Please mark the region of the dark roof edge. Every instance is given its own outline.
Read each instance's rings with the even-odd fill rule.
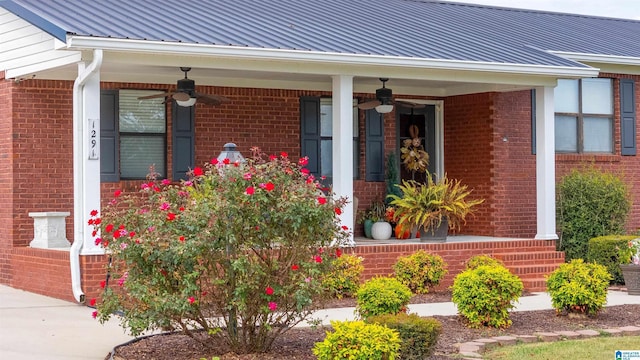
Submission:
[[[27,9],[10,0],[0,0],[0,6],[11,12],[17,16],[46,32],[63,42],[66,42],[67,31],[46,20]]]

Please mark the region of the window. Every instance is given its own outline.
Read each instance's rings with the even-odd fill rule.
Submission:
[[[142,100],[137,99],[142,96],[156,94],[158,91],[126,90],[117,91],[103,91],[101,98],[101,173],[103,181],[118,181],[122,179],[146,179],[152,165],[161,178],[167,178],[166,161],[166,113],[163,98]]]
[[[332,99],[328,98],[308,97],[302,97],[301,102],[301,149],[302,156],[308,156],[309,160],[308,169],[316,176],[325,176],[330,183],[333,175],[332,171],[333,155],[332,150],[333,118]],[[358,117],[357,100],[354,100],[353,129],[353,155],[354,161],[353,166],[354,178],[358,177],[359,140],[358,133]]]
[[[596,78],[576,80],[559,80],[554,92],[555,112],[555,146],[556,152],[565,153],[613,153],[613,88],[611,79]]]

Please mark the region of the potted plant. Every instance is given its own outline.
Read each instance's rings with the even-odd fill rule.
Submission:
[[[624,279],[628,294],[633,295],[640,295],[640,238],[631,240],[623,247],[619,249],[619,256],[620,266]]]
[[[364,226],[365,237],[380,240],[384,240],[390,238],[392,230],[391,231],[391,226],[386,220],[386,214],[387,208],[382,200],[374,200],[368,208],[360,216],[360,221]]]
[[[422,233],[421,240],[445,241],[449,229],[459,230],[468,215],[472,212],[474,207],[482,203],[483,199],[468,199],[472,191],[458,180],[448,178],[446,174],[441,178],[435,181],[431,175],[427,174],[427,183],[421,183],[411,180],[402,182],[399,186],[403,196],[389,195],[391,203],[395,210],[398,223],[409,224],[416,227]]]

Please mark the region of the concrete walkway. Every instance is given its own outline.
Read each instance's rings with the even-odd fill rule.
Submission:
[[[49,360],[76,359],[89,360],[93,359],[102,360],[116,346],[134,338],[126,335],[116,319],[102,325],[91,316],[93,309],[88,307],[23,291],[0,285],[0,359],[22,360],[45,359]],[[410,312],[424,316],[437,315],[456,315],[455,305],[451,303],[433,303],[409,305]],[[517,305],[516,311],[551,309],[550,297],[544,293],[537,293],[532,296],[523,297]],[[327,324],[332,320],[355,320],[355,308],[319,310],[314,317]],[[640,296],[631,296],[621,291],[610,291],[608,295],[608,306],[626,304],[640,304]]]

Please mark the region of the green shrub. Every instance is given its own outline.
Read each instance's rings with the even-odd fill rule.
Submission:
[[[361,318],[366,319],[371,316],[385,314],[395,314],[406,311],[406,307],[411,299],[412,294],[410,289],[395,278],[389,277],[375,277],[365,282],[357,292],[357,305],[356,309]]]
[[[575,259],[568,263],[563,264],[547,277],[547,290],[551,297],[553,308],[559,313],[582,313],[592,315],[596,314],[606,304],[607,290],[611,276],[607,271],[606,267],[602,265],[591,263],[586,263],[581,259]]]
[[[563,177],[558,186],[558,219],[560,234],[559,249],[565,252],[567,261],[578,258],[585,259],[589,239],[600,236],[624,233],[624,226],[630,210],[630,199],[628,187],[620,178],[610,173],[606,173],[592,167],[581,171],[575,170]]]
[[[503,262],[489,255],[483,254],[473,256],[466,262],[465,267],[467,269],[473,269],[483,265],[494,266],[504,266]]]
[[[446,264],[442,258],[438,255],[430,254],[423,250],[419,250],[410,255],[399,257],[393,267],[396,279],[408,286],[413,293],[420,294],[424,294],[428,293],[430,288],[438,285],[447,272],[446,268]]]
[[[523,290],[522,281],[503,266],[495,266],[481,265],[474,269],[466,270],[456,276],[452,288],[452,300],[457,306],[459,314],[465,318],[469,327],[476,328],[483,326],[487,326],[499,328],[505,328],[511,325],[508,311],[514,307],[513,303],[519,299]]]
[[[316,343],[312,351],[316,355],[318,360],[337,360],[341,359],[358,360],[395,360],[398,356],[398,350],[400,349],[401,341],[397,332],[384,326],[373,324],[368,324],[362,321],[347,321],[343,322],[335,321],[331,321],[334,332],[327,332],[324,341]]]
[[[322,281],[323,285],[333,297],[340,299],[344,296],[353,297],[357,291],[360,285],[360,277],[365,268],[362,264],[362,257],[348,254],[344,254],[335,260],[334,260],[328,273],[323,276]]]
[[[612,276],[611,282],[617,284],[624,284],[624,279],[620,270],[619,249],[627,246],[628,242],[638,237],[634,235],[610,235],[608,236],[597,237],[589,240],[586,261],[596,263],[603,265]]]
[[[386,326],[397,331],[402,341],[399,354],[400,359],[407,360],[421,360],[427,358],[433,353],[438,337],[442,331],[442,324],[437,320],[433,318],[421,317],[415,314],[400,313],[393,315],[388,314],[370,317],[367,322]]]

